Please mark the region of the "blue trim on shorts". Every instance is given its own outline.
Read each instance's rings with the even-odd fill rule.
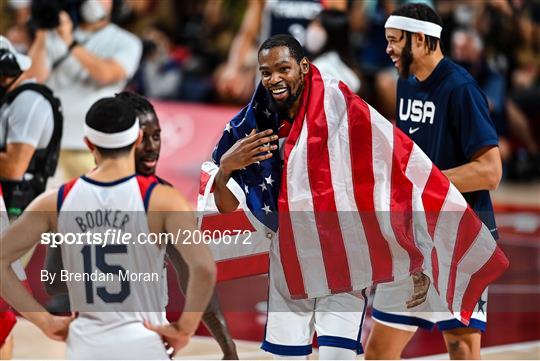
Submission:
[[[429,321],[416,317],[412,316],[408,316],[393,314],[380,311],[373,308],[372,317],[381,321],[392,323],[402,324],[406,325],[417,326],[429,330],[433,328],[435,324]]]
[[[276,355],[289,356],[304,356],[308,355],[312,353],[312,344],[300,346],[290,346],[274,344],[264,340],[262,344],[261,349]]]
[[[323,346],[334,347],[352,350],[359,354],[361,350],[363,351],[361,346],[358,340],[347,338],[335,336],[317,336],[318,345],[319,347]]]
[[[440,331],[446,331],[461,328],[472,328],[480,330],[481,332],[485,332],[486,328],[486,322],[476,319],[472,318],[470,321],[469,326],[467,326],[458,320],[456,319],[451,319],[443,321],[437,322],[437,326]]]

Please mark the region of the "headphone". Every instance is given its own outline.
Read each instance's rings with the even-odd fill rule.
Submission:
[[[0,76],[11,77],[18,77],[22,72],[15,56],[12,52],[7,49],[0,49]]]

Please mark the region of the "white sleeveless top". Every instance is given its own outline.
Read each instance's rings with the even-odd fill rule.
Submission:
[[[149,233],[146,210],[150,195],[157,182],[146,177],[133,175],[113,182],[98,182],[83,176],[60,187],[58,201],[58,232],[65,237],[61,249],[64,268],[62,274],[67,284],[72,311],[78,312],[78,317],[70,324],[67,358],[107,359],[122,358],[140,359],[149,358],[167,358],[161,339],[157,334],[145,328],[143,324],[144,319],[154,324],[166,324],[165,309],[167,302],[166,279],[164,268],[165,245],[161,248],[154,244],[137,244],[139,235],[146,237]],[[126,244],[118,241],[119,235],[132,235]],[[90,244],[98,241],[98,235],[103,239],[107,236],[107,244]]]

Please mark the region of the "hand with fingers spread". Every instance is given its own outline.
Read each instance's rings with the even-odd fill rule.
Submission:
[[[159,334],[166,343],[173,349],[173,354],[170,356],[174,356],[179,350],[183,348],[188,344],[190,339],[194,332],[189,333],[183,330],[180,325],[179,322],[175,322],[164,325],[153,325],[146,321],[144,323],[145,327]]]
[[[268,159],[272,157],[272,151],[277,149],[277,145],[270,143],[278,139],[278,135],[272,135],[273,131],[272,129],[266,130],[256,133],[255,128],[249,135],[244,138],[239,140],[221,157],[220,164],[220,169],[226,176],[230,176],[232,172],[246,167],[254,163]]]
[[[406,302],[407,308],[412,308],[421,304],[426,300],[430,284],[430,278],[422,272],[418,272],[413,274],[412,275],[414,289],[413,294],[410,300]]]

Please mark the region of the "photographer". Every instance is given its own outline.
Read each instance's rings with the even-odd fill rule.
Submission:
[[[60,165],[65,180],[79,176],[94,167],[94,161],[83,142],[84,115],[95,101],[104,97],[111,96],[121,91],[138,66],[143,46],[137,37],[110,22],[113,0],[64,1],[56,0],[34,0],[32,6],[32,17],[37,29],[35,39],[28,53],[34,62],[29,72],[41,82],[45,82],[60,98],[64,107],[64,132],[60,155]],[[79,25],[74,29],[74,21]]]
[[[18,216],[32,200],[45,190],[47,179],[54,174],[57,164],[62,132],[62,117],[60,103],[46,86],[38,84],[34,80],[30,80],[25,72],[31,65],[31,59],[17,52],[9,41],[4,37],[0,35],[0,180],[8,213],[11,218]]]

